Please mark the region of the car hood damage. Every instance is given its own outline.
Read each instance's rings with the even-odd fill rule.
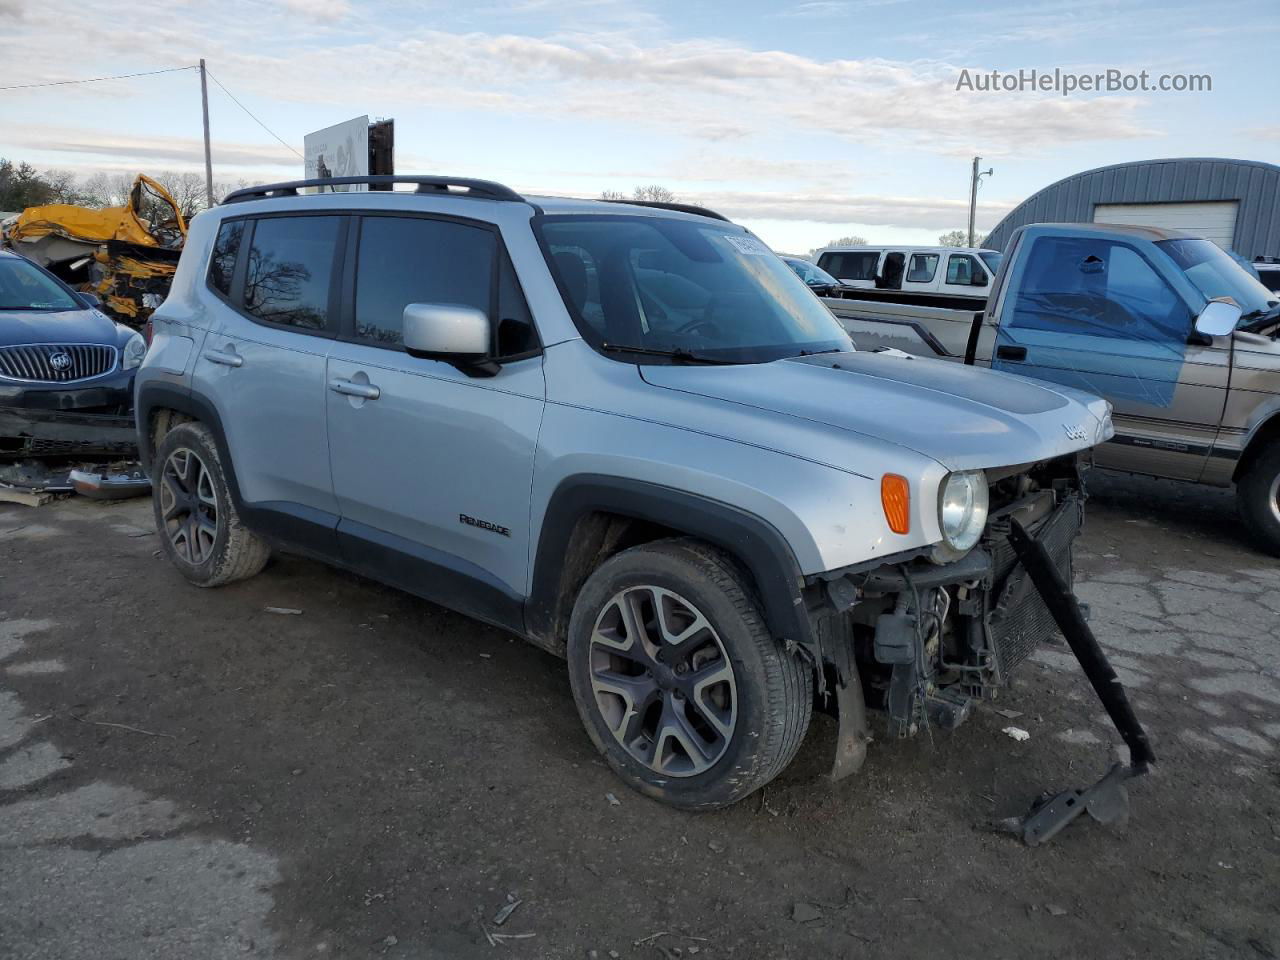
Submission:
[[[936,460],[951,471],[1005,466],[1069,454],[1099,444],[1114,435],[1108,404],[1098,398],[1021,378],[939,361],[858,352],[803,357],[762,364],[721,366],[647,365],[640,368],[643,379],[654,385],[799,418],[894,443]]]

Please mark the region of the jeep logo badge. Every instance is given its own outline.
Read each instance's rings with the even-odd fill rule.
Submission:
[[[1083,441],[1088,439],[1088,433],[1082,425],[1078,425],[1063,424],[1064,429],[1068,438],[1075,441]]]
[[[65,352],[58,352],[51,355],[49,359],[49,363],[53,370],[60,372],[64,371],[71,367],[72,363],[72,359],[71,355]]]

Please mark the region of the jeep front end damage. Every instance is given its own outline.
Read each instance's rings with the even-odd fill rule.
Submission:
[[[823,665],[821,691],[839,714],[840,732],[832,778],[846,777],[860,768],[869,736],[864,707],[883,712],[889,738],[911,737],[932,723],[949,730],[967,719],[975,702],[994,698],[1014,669],[1057,629],[1062,631],[1131,749],[1135,773],[1144,772],[1152,754],[1141,729],[1067,585],[1072,582],[1072,545],[1082,525],[1084,494],[1074,457],[989,474],[991,510],[979,545],[954,562],[937,564],[921,551],[828,573],[811,581],[809,606],[817,658]],[[1047,839],[1080,811],[1065,793],[1058,798],[1065,809],[1052,824],[1038,822],[1023,836],[1029,844]],[[1108,774],[1088,808],[1101,820],[1121,804],[1111,786],[1124,778]]]

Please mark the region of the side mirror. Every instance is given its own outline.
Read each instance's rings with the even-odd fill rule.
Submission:
[[[1242,315],[1239,305],[1222,300],[1210,300],[1195,320],[1195,329],[1197,333],[1210,337],[1218,337],[1230,335],[1234,330]]]
[[[405,349],[411,356],[448,362],[470,376],[493,376],[500,367],[489,358],[490,340],[490,324],[486,313],[473,307],[456,304],[412,303],[405,306],[403,313],[403,341]]]
[[[985,273],[977,272],[971,276],[970,282],[971,286],[984,287],[988,286],[989,281]]]
[[[102,302],[100,297],[95,293],[82,291],[77,294],[93,308],[98,309],[102,309]]]

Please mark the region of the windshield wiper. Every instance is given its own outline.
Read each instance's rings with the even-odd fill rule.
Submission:
[[[680,348],[665,349],[606,343],[602,343],[600,349],[609,352],[623,353],[667,358],[675,361],[687,363],[715,365],[738,365],[739,361],[711,357],[699,354]]]
[[[825,354],[849,352],[841,348],[831,348],[819,350],[802,350],[796,355],[802,357],[813,356]]]

